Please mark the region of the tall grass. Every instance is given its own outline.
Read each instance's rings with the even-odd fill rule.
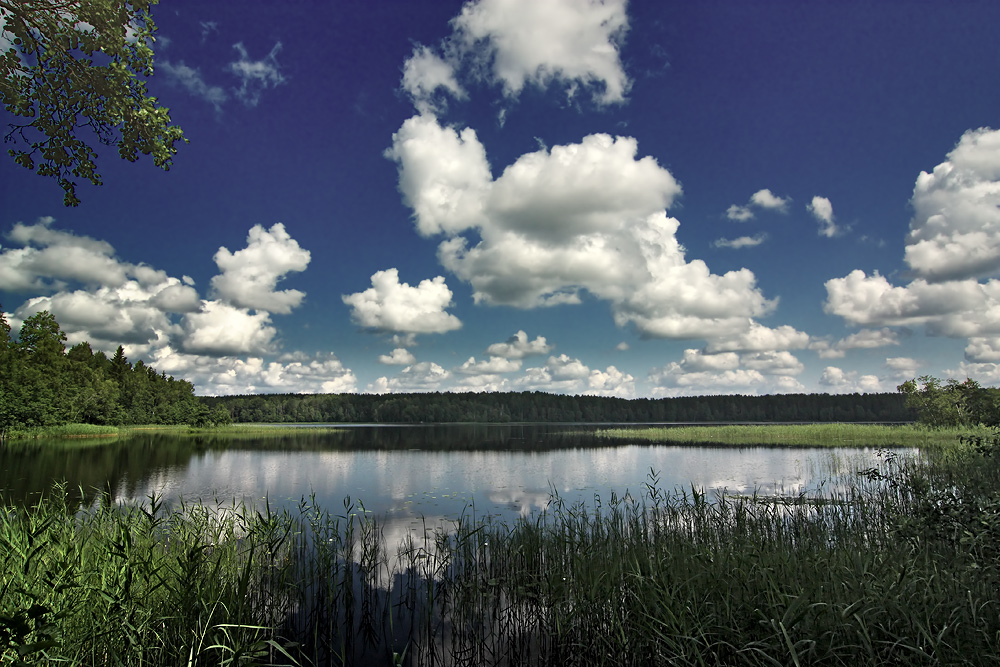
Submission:
[[[0,605],[0,649],[4,664],[157,665],[191,664],[628,665],[925,665],[998,664],[1000,657],[1000,496],[997,492],[1000,452],[984,443],[930,452],[922,462],[886,451],[877,467],[857,472],[854,483],[816,497],[707,496],[697,488],[665,493],[652,470],[642,494],[596,498],[588,504],[567,504],[556,496],[547,511],[509,523],[469,512],[450,530],[425,530],[398,545],[387,545],[378,522],[349,499],[334,511],[305,500],[293,512],[240,506],[215,511],[196,504],[165,507],[154,497],[143,505],[120,506],[107,502],[76,512],[59,490],[33,508],[0,510],[0,546],[5,554]]]
[[[970,429],[946,428],[929,428],[917,425],[893,425],[834,423],[792,424],[705,425],[689,426],[600,429],[595,433],[598,437],[636,442],[654,442],[674,444],[701,444],[743,446],[795,446],[888,448],[893,447],[950,447],[964,434],[968,434]],[[983,429],[972,429],[978,434]]]

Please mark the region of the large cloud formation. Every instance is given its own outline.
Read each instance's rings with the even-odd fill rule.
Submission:
[[[586,136],[578,143],[524,154],[493,180],[484,149],[473,130],[445,127],[431,114],[408,118],[396,134],[386,155],[398,163],[403,200],[413,209],[416,228],[423,236],[444,235],[438,251],[441,264],[473,287],[476,303],[530,308],[580,302],[582,289],[609,302],[618,325],[634,324],[642,336],[669,338],[715,337],[745,332],[752,318],[768,314],[776,306],[757,289],[753,273],[746,269],[713,275],[702,260],[688,261],[676,235],[679,222],[664,211],[682,191],[674,177],[651,157],[639,157],[635,139],[598,134]]]

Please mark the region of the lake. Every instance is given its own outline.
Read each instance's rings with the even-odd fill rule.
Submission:
[[[103,488],[118,502],[142,502],[154,493],[170,504],[181,499],[219,505],[268,502],[272,508],[295,507],[303,497],[314,496],[317,503],[335,513],[343,513],[346,500],[381,519],[388,537],[424,525],[439,525],[464,513],[489,514],[509,519],[543,510],[556,493],[568,503],[608,501],[612,492],[640,497],[655,471],[660,490],[676,489],[795,495],[837,483],[836,475],[876,462],[874,450],[850,448],[701,447],[614,443],[595,437],[593,424],[467,425],[352,425],[335,432],[319,432],[306,426],[291,434],[237,439],[215,436],[179,437],[154,432],[104,443],[82,444],[78,441],[11,443],[0,449],[0,485],[4,498],[19,503],[30,502],[58,481],[65,481],[70,489],[82,488],[90,500]]]

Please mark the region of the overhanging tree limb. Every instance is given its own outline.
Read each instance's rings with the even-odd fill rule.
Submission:
[[[148,94],[145,79],[152,74],[155,25],[148,11],[155,0],[0,0],[0,49],[0,101],[15,120],[9,123],[3,142],[15,145],[7,153],[19,164],[43,176],[55,178],[64,191],[64,205],[78,206],[74,178],[83,178],[98,186],[102,181],[96,165],[97,152],[78,135],[88,127],[101,145],[116,146],[121,158],[135,162],[140,154],[149,155],[156,166],[168,171],[179,142],[185,142],[181,128],[171,124],[169,110]]]

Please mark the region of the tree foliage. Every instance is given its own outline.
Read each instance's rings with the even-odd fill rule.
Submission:
[[[129,362],[120,345],[111,360],[102,351],[94,352],[89,343],[81,342],[65,350],[66,336],[53,316],[45,310],[24,320],[17,340],[12,338],[11,329],[0,308],[0,439],[9,431],[68,423],[111,424],[186,424],[205,425],[230,422],[229,413],[224,410],[213,410],[195,397],[193,385],[158,372],[140,360],[134,363]]]
[[[928,375],[909,380],[898,386],[898,391],[905,396],[906,406],[916,412],[919,422],[929,426],[971,426],[979,424],[990,426],[1000,425],[1000,389],[982,386],[974,380],[969,378],[962,382],[952,379],[944,381],[932,376]]]
[[[169,170],[177,141],[184,141],[182,129],[171,123],[169,110],[148,94],[145,79],[152,74],[155,25],[148,11],[157,0],[0,0],[0,45],[10,45],[0,56],[0,101],[15,118],[3,140],[16,145],[7,152],[19,164],[43,176],[55,178],[64,191],[64,205],[79,205],[73,178],[83,178],[98,186],[102,181],[96,167],[97,150],[78,136],[81,129],[89,127],[99,143],[116,147],[121,158],[134,162],[140,154],[149,155],[156,166]]]

